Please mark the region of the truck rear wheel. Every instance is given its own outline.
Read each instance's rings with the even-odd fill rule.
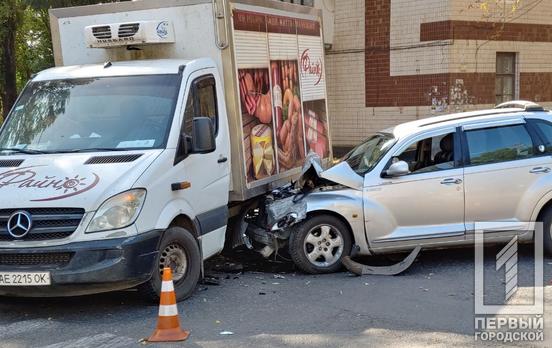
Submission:
[[[339,271],[342,267],[341,259],[345,256],[350,255],[352,244],[351,235],[347,226],[337,218],[329,215],[318,215],[305,221],[294,228],[289,241],[289,249],[291,257],[298,268],[307,273],[315,274],[330,273]]]
[[[137,288],[148,301],[158,302],[160,298],[162,273],[164,267],[171,267],[177,302],[186,299],[192,295],[199,280],[201,269],[201,256],[198,243],[190,232],[184,228],[180,227],[172,227],[166,230],[160,244],[159,251],[151,279]]]

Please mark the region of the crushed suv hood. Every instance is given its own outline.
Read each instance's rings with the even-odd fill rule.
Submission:
[[[102,153],[6,156],[0,157],[0,161],[23,162],[18,167],[0,167],[0,209],[11,208],[61,207],[83,208],[87,211],[95,211],[103,201],[113,195],[130,189],[143,172],[160,154],[162,150],[150,150],[119,153]],[[7,165],[15,165],[11,162]]]
[[[347,162],[341,162],[325,170],[322,165],[320,157],[314,153],[310,153],[307,157],[300,177],[298,181],[299,186],[303,187],[310,182],[318,182],[317,178],[325,180],[336,184],[341,185],[357,190],[362,190],[363,186],[363,178],[355,172],[352,169]]]

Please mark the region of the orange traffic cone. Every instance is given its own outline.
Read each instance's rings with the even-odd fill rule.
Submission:
[[[172,273],[170,268],[164,268],[163,272],[158,321],[156,330],[148,340],[150,342],[170,342],[183,341],[188,338],[190,333],[181,329],[176,302],[176,296],[174,290],[174,286],[172,278]]]

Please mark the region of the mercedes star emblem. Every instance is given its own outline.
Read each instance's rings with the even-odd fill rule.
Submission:
[[[32,228],[32,217],[29,212],[23,211],[16,211],[10,216],[8,220],[7,227],[8,232],[12,237],[17,238],[23,238],[29,233]]]

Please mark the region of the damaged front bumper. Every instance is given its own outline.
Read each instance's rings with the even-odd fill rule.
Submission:
[[[250,247],[255,249],[261,253],[264,257],[270,257],[273,253],[286,246],[291,233],[291,227],[307,218],[307,202],[298,190],[293,189],[292,184],[285,187],[274,191],[266,197],[259,207],[249,212],[245,219],[248,224],[245,237],[254,243],[245,241]]]
[[[245,221],[249,224],[245,233],[245,244],[259,251],[263,256],[268,257],[279,250],[286,246],[294,226],[306,219],[309,212],[309,196],[314,193],[333,191],[350,190],[361,192],[363,183],[362,177],[357,174],[344,162],[325,170],[318,155],[312,153],[307,156],[301,175],[296,182],[272,191],[257,207],[246,214]],[[336,196],[327,200],[328,210],[334,210]],[[359,207],[363,206],[360,201]]]

